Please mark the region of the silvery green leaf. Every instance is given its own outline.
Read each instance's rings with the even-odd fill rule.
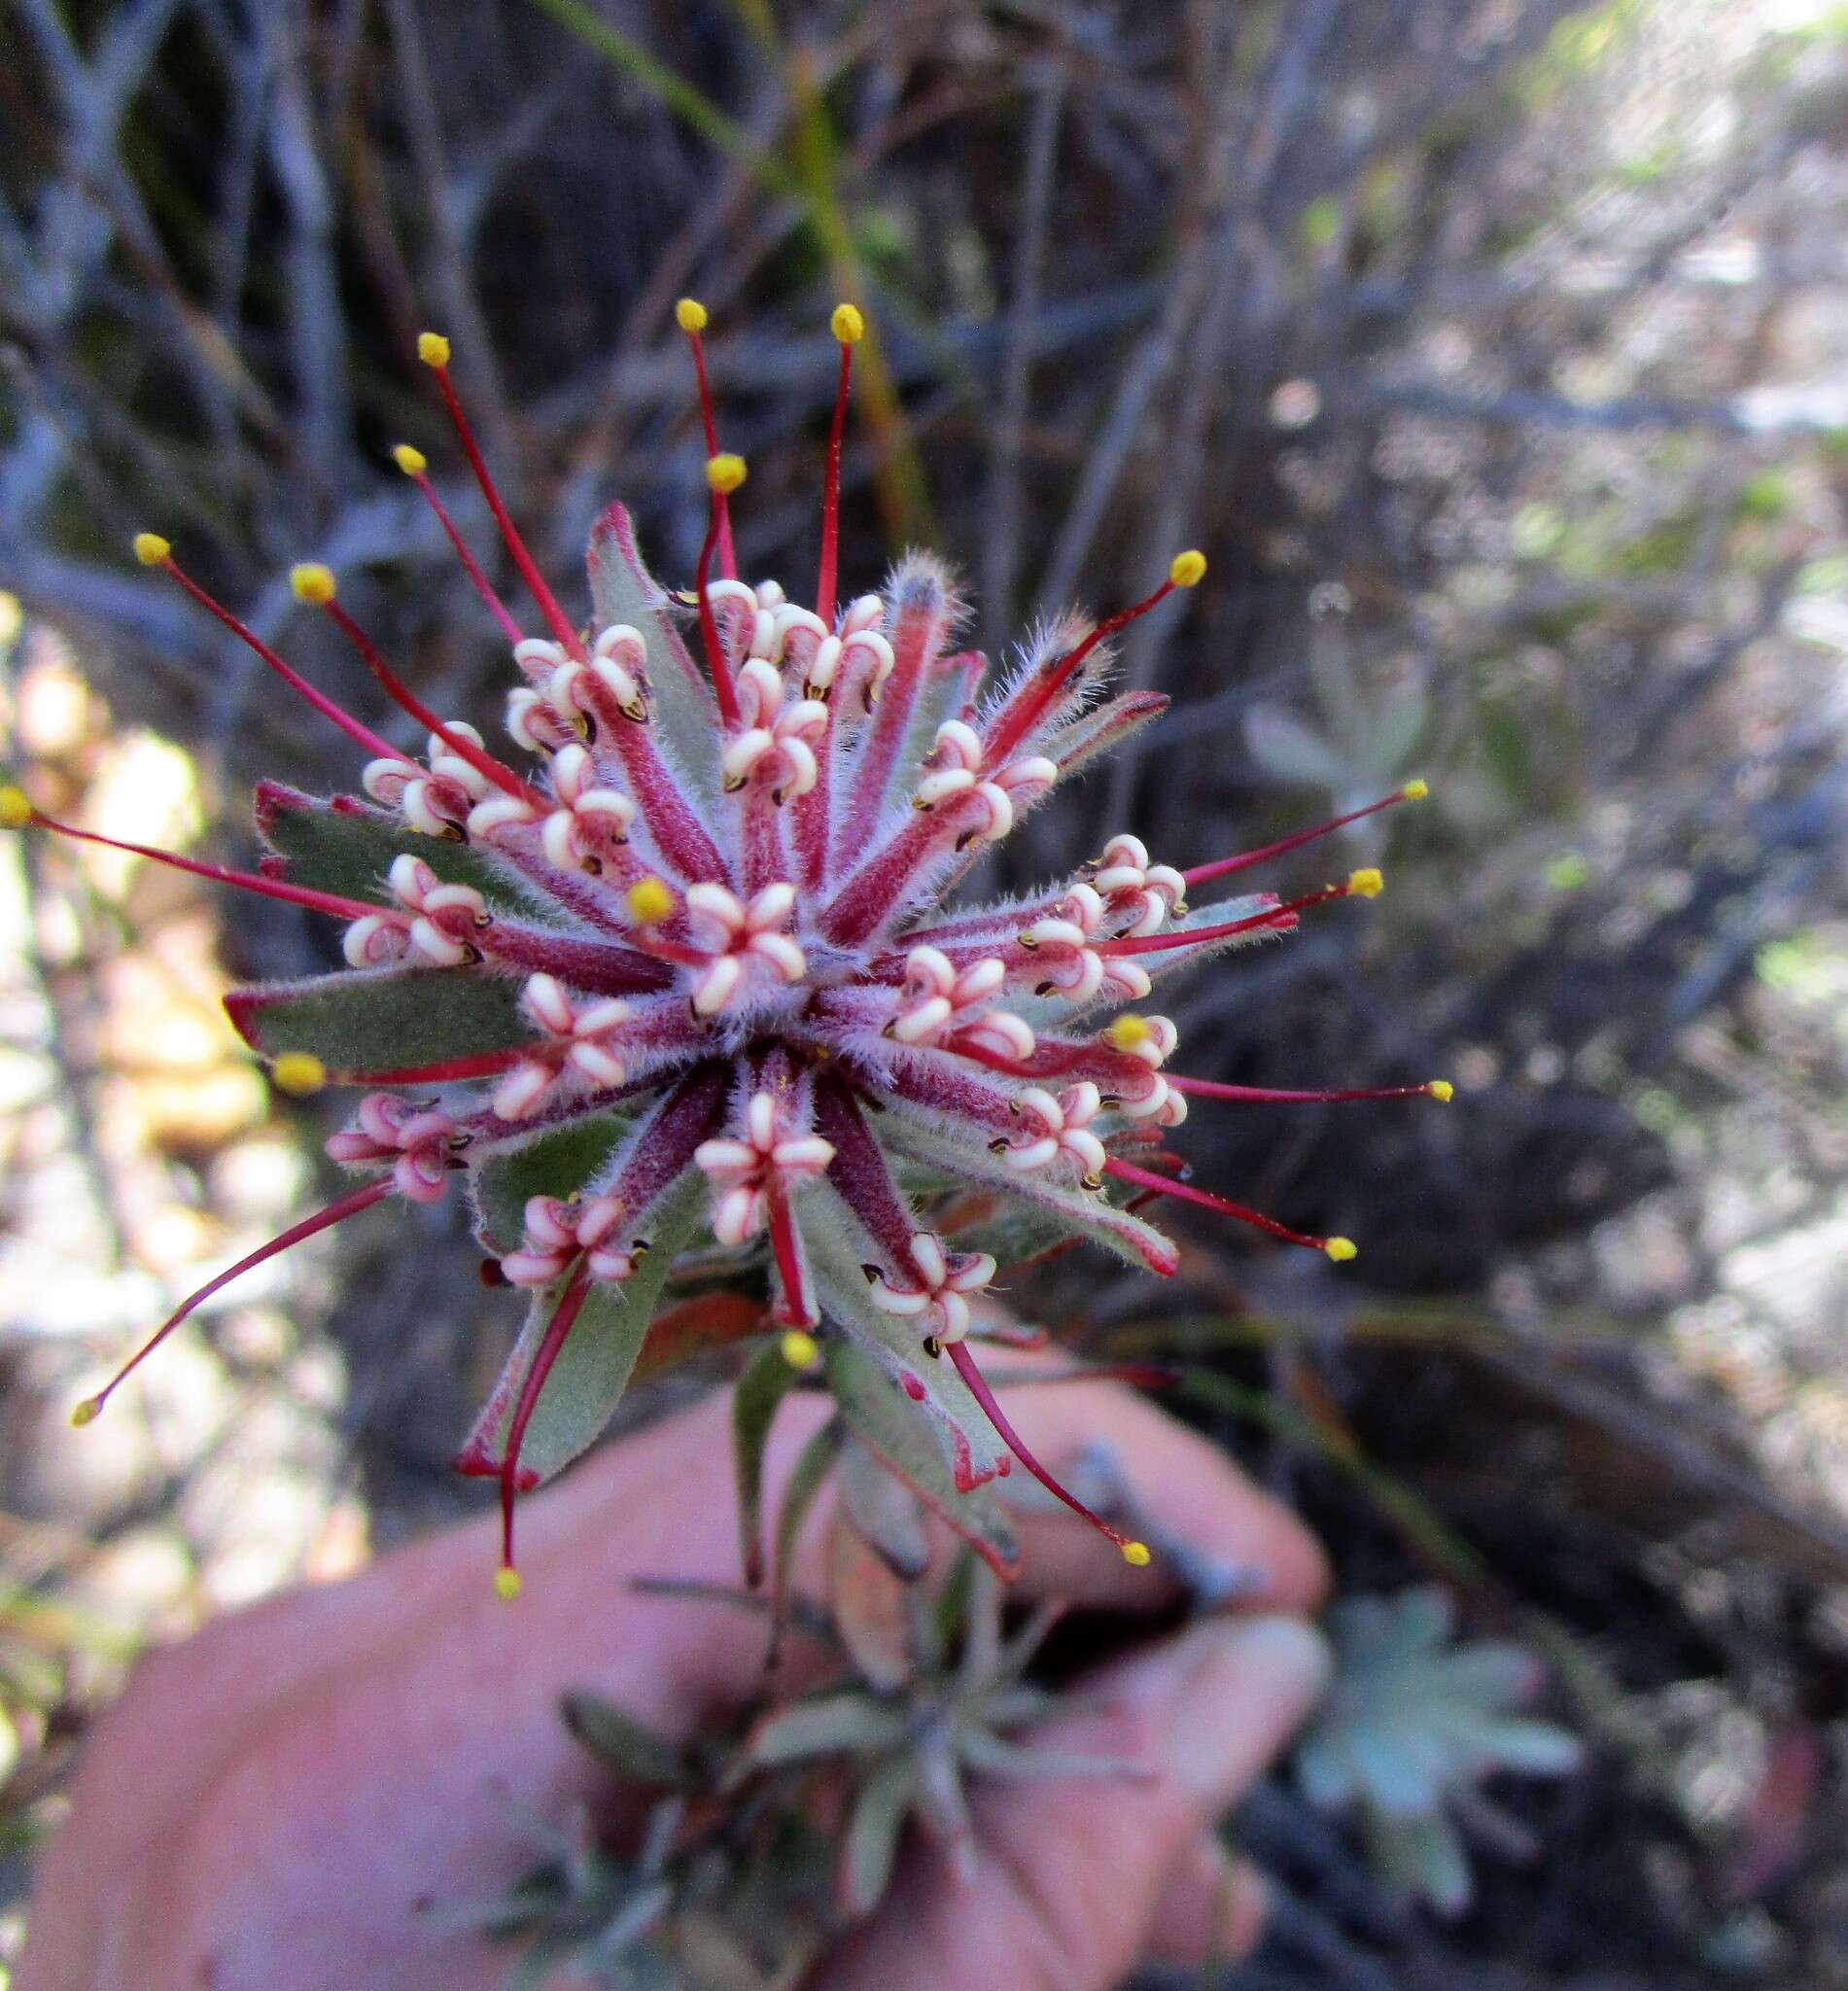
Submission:
[[[598,629],[624,623],[636,628],[645,645],[651,724],[664,756],[683,784],[705,795],[714,808],[717,807],[716,757],[712,745],[718,732],[717,707],[704,672],[695,665],[676,623],[674,598],[649,575],[637,547],[632,517],[624,506],[612,503],[600,517],[592,533],[588,557],[589,579]]]
[[[981,1486],[967,1491],[959,1486],[934,1420],[924,1418],[876,1358],[847,1340],[832,1342],[827,1348],[828,1381],[843,1418],[850,1430],[973,1547],[1003,1573],[1011,1573],[1019,1558],[1018,1538],[998,1503]],[[934,1370],[948,1365],[926,1364]]]
[[[778,1611],[781,1618],[793,1576],[793,1561],[805,1521],[815,1500],[835,1462],[845,1435],[841,1419],[833,1417],[814,1434],[798,1456],[785,1489],[777,1519],[774,1569],[774,1582]]]
[[[1449,1917],[1461,1914],[1473,1898],[1473,1884],[1468,1856],[1459,1833],[1442,1813],[1408,1820],[1370,1814],[1366,1840],[1377,1871],[1399,1894],[1427,1902],[1440,1913]]]
[[[589,1691],[575,1690],[564,1694],[559,1706],[567,1729],[579,1743],[619,1773],[634,1780],[672,1789],[684,1788],[692,1781],[686,1757],[678,1745],[652,1731],[614,1704]]]
[[[1509,1642],[1452,1643],[1453,1612],[1446,1592],[1426,1587],[1394,1596],[1345,1599],[1330,1612],[1330,1630],[1338,1660],[1335,1685],[1295,1752],[1295,1775],[1309,1801],[1333,1810],[1358,1802],[1370,1835],[1395,1883],[1453,1913],[1468,1901],[1469,1889],[1465,1853],[1446,1815],[1447,1804],[1463,1798],[1478,1780],[1502,1770],[1536,1775],[1565,1775],[1583,1761],[1578,1740],[1555,1725],[1508,1712],[1533,1692],[1541,1676],[1532,1657]]]
[[[1585,1753],[1579,1738],[1558,1726],[1539,1719],[1499,1716],[1458,1725],[1458,1740],[1466,1746],[1474,1745],[1482,1771],[1504,1770],[1537,1776],[1559,1776],[1569,1774],[1583,1765]]]
[[[1088,1240],[1133,1264],[1169,1274],[1179,1257],[1172,1242],[1141,1219],[1116,1206],[1107,1197],[1021,1173],[978,1145],[949,1138],[926,1113],[902,1101],[889,1101],[881,1120],[882,1139],[899,1152],[942,1168],[971,1181],[1004,1190],[1012,1200],[1032,1205],[1035,1213],[1058,1217],[1068,1233]]]
[[[854,1690],[842,1690],[793,1704],[762,1719],[753,1727],[745,1743],[745,1756],[752,1765],[763,1767],[832,1756],[879,1756],[889,1753],[904,1740],[908,1727],[902,1714]]]
[[[1404,773],[1424,733],[1428,718],[1428,698],[1422,683],[1410,681],[1398,686],[1379,700],[1370,715],[1362,764],[1382,789]]]
[[[817,1182],[798,1204],[797,1214],[822,1310],[871,1355],[893,1383],[892,1398],[904,1377],[922,1393],[904,1421],[912,1428],[911,1444],[923,1443],[938,1461],[930,1485],[919,1485],[909,1456],[900,1470],[935,1505],[939,1481],[958,1495],[959,1484],[992,1479],[1007,1454],[987,1417],[950,1363],[924,1356],[914,1326],[902,1317],[886,1312],[874,1303],[863,1266],[879,1257],[855,1215],[830,1183]],[[892,1464],[892,1454],[864,1428],[871,1410],[855,1423],[860,1436]],[[833,1350],[847,1344],[838,1340],[829,1345],[831,1382]]]
[[[870,1914],[884,1897],[890,1876],[898,1845],[922,1769],[915,1753],[907,1752],[881,1764],[862,1784],[855,1796],[847,1831],[840,1883],[843,1907],[852,1916]]]
[[[473,888],[495,909],[546,923],[561,923],[556,904],[524,884],[508,862],[474,845],[419,835],[398,817],[352,796],[319,799],[277,783],[263,782],[255,792],[259,831],[271,852],[284,859],[289,883],[383,905],[394,902],[386,878],[397,856],[408,853],[420,858],[442,881]]]

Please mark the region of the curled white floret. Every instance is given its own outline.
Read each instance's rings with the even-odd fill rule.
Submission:
[[[976,729],[963,719],[950,719],[939,726],[925,771],[913,789],[913,805],[925,811],[974,796],[983,804],[983,813],[969,833],[980,840],[998,840],[1010,831],[1019,808],[1042,795],[1057,778],[1057,766],[1045,756],[1029,755],[1011,760],[997,770],[984,771],[984,748]]]
[[[521,1009],[546,1041],[513,1066],[499,1080],[492,1098],[493,1110],[502,1121],[518,1122],[531,1117],[546,1103],[566,1075],[574,1075],[594,1090],[609,1090],[624,1083],[628,1070],[617,1047],[620,1034],[630,1016],[630,1005],[619,997],[577,997],[553,976],[540,972],[529,977],[521,992]]]
[[[1101,1139],[1089,1129],[1103,1105],[1098,1088],[1091,1081],[1081,1081],[1055,1095],[1042,1087],[1026,1087],[1009,1103],[1022,1124],[1020,1140],[1002,1148],[1005,1165],[1021,1173],[1041,1170],[1066,1155],[1076,1161],[1088,1187],[1100,1184],[1107,1155]]]
[[[988,1287],[997,1270],[996,1261],[990,1253],[948,1252],[934,1234],[918,1233],[909,1240],[910,1268],[895,1279],[877,1268],[869,1268],[872,1304],[894,1316],[919,1319],[925,1335],[946,1345],[963,1340],[970,1329],[971,1314],[967,1296]]]
[[[955,1045],[985,1050],[998,1057],[1018,1061],[1031,1057],[1037,1042],[1026,1021],[992,1004],[1006,980],[1006,965],[998,957],[986,957],[959,970],[943,951],[927,945],[912,949],[906,959],[905,980],[895,1014],[886,1026],[886,1032],[898,1042],[915,1047]]]
[[[710,1139],[695,1149],[694,1162],[707,1175],[712,1187],[714,1231],[720,1243],[740,1245],[758,1234],[767,1222],[773,1194],[785,1194],[824,1172],[834,1159],[834,1146],[805,1127],[787,1127],[775,1095],[761,1090],[750,1099],[737,1133]]]
[[[764,961],[785,984],[794,986],[807,972],[806,958],[797,943],[781,928],[787,924],[797,899],[794,886],[782,881],[763,888],[747,904],[727,888],[704,881],[688,888],[683,901],[692,923],[694,943],[709,950],[714,958],[696,971],[690,998],[695,1013],[703,1018],[720,1014],[741,988],[748,961]]]
[[[554,807],[541,824],[541,845],[548,861],[560,869],[601,870],[613,846],[625,843],[637,810],[627,794],[601,782],[595,759],[584,747],[575,743],[561,750],[554,758],[552,771]]]
[[[1113,932],[1137,938],[1157,931],[1185,900],[1185,882],[1180,872],[1170,866],[1151,864],[1146,846],[1133,834],[1123,833],[1109,839],[1095,866],[1088,867],[1088,885],[1107,906]]]

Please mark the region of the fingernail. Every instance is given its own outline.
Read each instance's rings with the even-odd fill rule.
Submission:
[[[1264,1768],[1324,1693],[1333,1670],[1329,1649],[1319,1632],[1302,1618],[1277,1615],[1210,1621],[1194,1626],[1162,1655],[1142,1662],[1136,1694],[1164,1720],[1171,1774],[1184,1789],[1216,1804],[1227,1802]]]

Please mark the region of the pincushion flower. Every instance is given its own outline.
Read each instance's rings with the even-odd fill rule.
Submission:
[[[1313,903],[1380,889],[1371,868],[1288,904],[1269,892],[1190,906],[1190,895],[1338,825],[1180,869],[1126,832],[1039,891],[981,905],[952,902],[968,870],[1058,788],[1166,708],[1157,693],[1111,691],[1109,639],[1206,569],[1185,550],[1148,598],[1096,625],[1071,614],[1043,625],[1001,669],[955,643],[963,610],[948,571],[921,553],[902,558],[878,591],[841,600],[837,583],[840,458],[858,310],[835,311],[841,378],[826,458],[819,575],[808,603],[737,575],[729,513],[747,466],[720,447],[706,380],[700,305],[678,309],[698,365],[711,513],[690,594],[664,588],[644,568],[624,507],[605,511],[589,543],[589,619],[568,612],[539,571],[497,492],[450,378],[448,341],[427,332],[419,347],[540,622],[535,634],[500,600],[412,446],[394,454],[433,508],[513,657],[505,757],[471,724],[438,716],[401,681],[316,563],[293,571],[295,596],[331,619],[424,738],[416,752],[373,731],[331,701],[190,576],[159,535],[139,535],[134,550],[231,630],[366,756],[358,793],[322,800],[265,782],[256,795],[266,854],[258,874],[122,846],[341,922],[344,969],[232,993],[230,1017],[289,1091],[335,1080],[366,1095],[328,1151],[361,1185],[192,1295],[121,1373],[125,1375],[206,1297],[254,1263],[391,1196],[430,1203],[459,1188],[502,1279],[532,1294],[527,1323],[458,1463],[502,1483],[506,1592],[512,1593],[513,1496],[592,1441],[627,1383],[677,1259],[706,1241],[763,1267],[771,1319],[805,1362],[820,1340],[856,1351],[827,1374],[854,1429],[1001,1566],[1009,1559],[1005,1523],[975,1492],[1016,1461],[1141,1561],[1147,1557],[1052,1480],[1011,1429],[973,1353],[997,1258],[937,1226],[973,1189],[1034,1220],[1037,1247],[1085,1240],[1162,1275],[1176,1270],[1177,1247],[1141,1212],[1157,1197],[1180,1198],[1342,1260],[1350,1241],[1308,1235],[1183,1180],[1162,1143],[1194,1098],[1448,1097],[1444,1085],[1285,1095],[1179,1076],[1173,1023],[1143,1008],[1170,977],[1228,948],[1287,932]],[[6,820],[108,841],[52,821],[10,789]],[[890,1403],[868,1396],[866,1354],[877,1359]],[[115,1382],[77,1410],[93,1417]]]

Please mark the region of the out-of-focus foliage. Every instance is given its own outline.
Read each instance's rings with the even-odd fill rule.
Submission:
[[[725,1729],[681,1748],[641,1727],[616,1705],[589,1693],[568,1693],[561,1711],[570,1729],[643,1808],[633,1846],[610,1844],[586,1811],[558,1826],[542,1824],[539,1862],[504,1895],[475,1908],[436,1904],[440,1912],[528,1944],[511,1985],[537,1986],[569,1970],[592,1986],[748,1987],[790,1982],[832,1932],[872,1912],[886,1896],[908,1826],[926,1831],[965,1886],[977,1872],[968,1788],[989,1780],[1134,1776],[1136,1764],[1034,1746],[1031,1729],[1072,1702],[1026,1676],[1061,1614],[1053,1605],[1007,1625],[998,1581],[967,1551],[921,1587],[894,1572],[848,1506],[829,1530],[827,1605],[796,1606],[778,1639],[805,1649],[794,1686],[771,1663],[758,1697]],[[752,1593],[691,1593],[713,1608],[762,1609]]]
[[[1452,1915],[1467,1907],[1472,1892],[1469,1857],[1449,1808],[1472,1800],[1476,1784],[1501,1771],[1561,1776],[1580,1765],[1583,1751],[1575,1736],[1553,1724],[1512,1712],[1534,1695],[1540,1673],[1532,1654],[1510,1642],[1453,1643],[1453,1617],[1446,1594],[1428,1587],[1390,1597],[1355,1597],[1337,1601],[1328,1620],[1337,1658],[1336,1684],[1295,1751],[1294,1769],[1306,1797],[1328,1811],[1359,1810],[1373,1860],[1390,1883]]]

